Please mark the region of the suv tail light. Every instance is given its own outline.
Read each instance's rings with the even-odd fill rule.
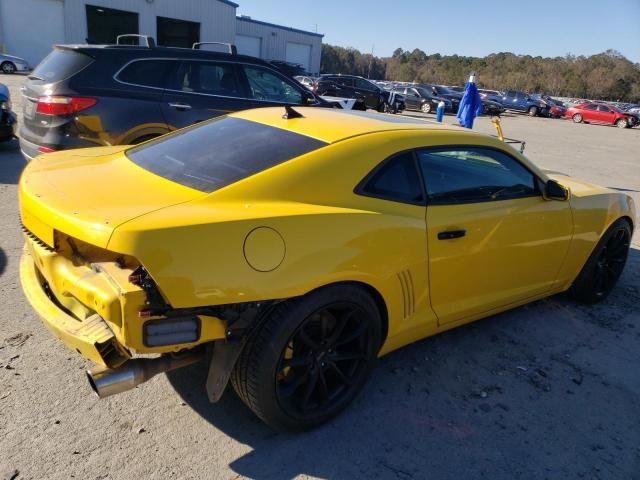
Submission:
[[[89,108],[97,103],[97,99],[88,97],[47,96],[42,96],[38,98],[38,100],[36,112],[47,115],[58,115],[60,116],[71,115],[75,113]]]

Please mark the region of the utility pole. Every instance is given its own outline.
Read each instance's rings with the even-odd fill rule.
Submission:
[[[373,43],[371,53],[370,60],[368,68],[367,78],[370,79],[370,75],[373,59],[375,44],[376,43]]]

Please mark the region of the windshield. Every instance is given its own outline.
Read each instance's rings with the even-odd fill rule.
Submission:
[[[221,117],[200,125],[186,129],[127,150],[126,155],[132,162],[153,173],[188,187],[209,193],[282,163],[325,146],[325,142],[285,130],[242,119],[231,117]]]

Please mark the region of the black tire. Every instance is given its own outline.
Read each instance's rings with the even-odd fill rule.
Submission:
[[[580,114],[574,114],[572,117],[573,122],[576,123],[582,123],[583,119],[582,115]]]
[[[430,102],[428,101],[426,102],[424,102],[421,107],[421,111],[426,114],[431,113],[432,109],[432,106]]]
[[[533,117],[537,116],[538,112],[538,107],[534,106],[531,106],[528,110],[528,115],[532,117]]]
[[[622,118],[621,118],[616,121],[616,126],[620,128],[629,128],[629,123],[626,119]]]
[[[361,390],[372,368],[381,344],[381,317],[375,302],[363,288],[350,284],[340,284],[325,287],[298,298],[286,301],[278,305],[251,334],[232,372],[231,382],[239,397],[263,421],[277,430],[301,431],[316,427],[343,411]]]
[[[0,69],[3,73],[7,74],[11,74],[15,73],[17,69],[14,63],[9,61],[4,61],[1,66],[0,64]]]
[[[597,303],[605,299],[614,287],[624,268],[630,247],[632,231],[630,223],[625,219],[619,219],[609,227],[601,238],[573,284],[569,291],[570,296],[578,301],[589,304]]]

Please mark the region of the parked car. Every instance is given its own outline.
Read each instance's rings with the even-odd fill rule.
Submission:
[[[485,99],[485,98],[490,100],[499,102],[502,98],[504,95],[504,93],[497,90],[483,89],[479,88],[478,91],[483,99]]]
[[[24,87],[23,115],[24,119],[20,132],[20,144],[24,156],[29,159],[43,152],[92,146],[134,144],[219,115],[260,106],[289,105],[331,106],[296,81],[285,76],[269,63],[254,57],[203,50],[159,47],[74,45],[56,47],[27,78]]]
[[[399,94],[403,95],[406,109],[421,111],[424,113],[430,113],[436,111],[441,100],[445,103],[445,111],[452,111],[452,104],[450,100],[435,95],[429,90],[420,86],[416,86],[414,87],[396,87],[393,91]]]
[[[315,80],[315,78],[314,77],[297,75],[293,78],[309,89],[311,89]]]
[[[12,110],[10,95],[8,88],[4,84],[0,83],[0,142],[8,141],[14,138],[17,119],[15,114]]]
[[[360,392],[379,357],[405,345],[465,323],[565,291],[580,302],[593,303],[606,299],[623,271],[630,246],[636,212],[630,195],[543,170],[497,138],[455,127],[369,113],[303,107],[286,109],[279,107],[233,113],[134,147],[106,147],[42,155],[26,166],[19,183],[19,202],[26,244],[19,268],[24,295],[45,324],[73,351],[99,365],[89,371],[90,386],[101,397],[123,392],[162,372],[205,360],[210,371],[205,386],[210,401],[218,401],[230,380],[240,399],[262,420],[276,429],[301,430],[316,427],[343,411]]]
[[[565,114],[566,118],[570,118],[576,123],[595,123],[615,125],[621,128],[628,128],[635,125],[635,117],[628,113],[622,112],[614,107],[600,103],[588,102],[568,108]]]
[[[32,68],[26,60],[22,58],[16,56],[0,53],[0,71],[5,74],[11,74],[21,72],[28,72],[32,70]]]
[[[484,98],[481,97],[481,101],[483,105],[483,113],[489,115],[493,115],[498,116],[505,112],[505,108],[501,103]]]
[[[420,85],[429,90],[433,95],[444,98],[448,100],[452,103],[452,111],[457,112],[461,100],[463,96],[462,93],[453,91],[444,86],[440,85],[424,84]]]
[[[317,95],[333,97],[350,98],[362,99],[367,108],[374,109],[380,112],[394,110],[394,106],[389,103],[392,98],[391,92],[362,77],[352,75],[330,74],[323,74],[315,82],[312,89]],[[404,98],[396,95],[395,100],[395,110],[400,111],[404,110],[405,106]]]
[[[549,116],[550,106],[546,101],[539,98],[538,99],[527,93],[521,91],[507,90],[500,101],[506,109],[518,112],[526,113],[530,116]]]
[[[547,115],[552,118],[564,118],[566,111],[566,107],[562,102],[551,97],[547,95],[541,94],[532,94],[531,96],[534,100],[538,100],[547,104],[549,108]]]

